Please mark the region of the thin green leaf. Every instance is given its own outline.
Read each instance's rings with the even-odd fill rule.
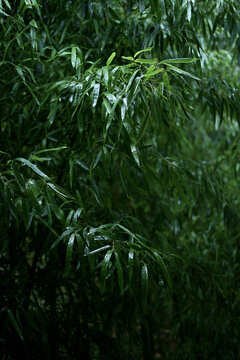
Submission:
[[[72,196],[65,190],[59,186],[55,184],[51,183],[48,182],[47,185],[53,189],[57,194],[63,196],[65,198],[72,198]]]
[[[136,59],[135,60],[136,63],[145,64],[157,64],[157,61],[149,59],[138,59],[140,58]]]
[[[127,93],[130,89],[133,82],[136,76],[139,71],[139,69],[136,69],[138,70],[134,70],[136,71],[134,72],[129,80],[127,87],[126,85],[125,93]]]
[[[187,8],[187,20],[190,22],[192,14],[192,7],[191,2],[189,2]]]
[[[110,104],[108,100],[106,99],[108,98],[104,98],[103,100],[103,104],[106,109],[107,113],[110,114],[112,109]]]
[[[31,27],[30,30],[30,36],[32,47],[35,51],[36,48],[36,31],[34,27]]]
[[[155,70],[151,72],[147,72],[144,76],[145,76],[146,80],[149,79],[149,78],[154,76],[158,74],[159,73],[164,71],[164,68],[160,68],[160,69]]]
[[[128,259],[128,271],[129,279],[131,282],[133,273],[134,257],[134,250],[132,249],[129,250]]]
[[[72,47],[71,56],[71,63],[73,68],[77,67],[76,66],[76,47],[74,46]]]
[[[115,250],[114,252],[116,263],[116,265],[118,277],[118,282],[120,289],[122,295],[124,291],[124,286],[123,273],[122,266],[120,262],[119,255]]]
[[[199,78],[195,76],[190,73],[176,67],[170,64],[163,62],[161,63],[167,65],[170,69],[171,70],[183,75],[190,77],[196,80],[200,80]]]
[[[126,59],[124,60],[134,61],[134,58],[133,57],[129,57],[123,56],[120,58]]]
[[[59,146],[61,147],[51,148],[40,150],[36,152],[35,153],[35,154],[39,154],[49,152],[53,152],[57,151],[57,152],[61,150],[69,148],[66,146]]]
[[[16,70],[21,78],[24,82],[26,81],[23,71],[19,66],[14,67],[16,68]]]
[[[16,158],[16,160],[21,162],[26,165],[32,170],[45,180],[50,180],[50,178],[44,173],[35,165],[33,164],[29,161],[23,158]]]
[[[148,123],[148,119],[149,121],[150,114],[147,112],[141,123],[140,128],[137,135],[137,142],[139,142],[143,136],[146,130]]]
[[[38,26],[35,20],[33,18],[30,22],[30,25],[33,27],[38,28]]]
[[[111,245],[108,245],[104,246],[100,248],[94,250],[85,254],[84,256],[87,256],[95,254],[105,250],[111,247],[109,246]]]
[[[147,71],[145,75],[146,77],[147,74],[152,72],[156,70],[156,66],[155,65],[151,65],[147,70]]]
[[[4,0],[4,2],[9,9],[11,10],[11,6],[8,0]]]
[[[133,157],[138,166],[140,166],[140,162],[139,153],[137,148],[135,144],[131,144],[130,147]]]
[[[56,115],[58,103],[58,101],[54,101],[52,105],[51,104],[51,109],[49,115],[48,114],[48,119],[49,125],[52,125],[54,121]]]
[[[100,90],[100,84],[98,83],[97,82],[94,86],[93,93],[92,91],[93,101],[92,105],[94,108],[97,104],[99,96]]]
[[[168,92],[168,96],[170,94],[171,90],[171,88],[168,75],[166,71],[163,73],[163,81],[166,88]]]
[[[71,228],[66,230],[61,234],[61,235],[57,237],[57,238],[53,243],[50,250],[54,249],[64,238],[72,233],[73,233],[73,229]]]
[[[148,301],[149,282],[148,273],[148,268],[146,264],[145,263],[142,267],[141,272],[141,278],[142,300],[143,307],[146,308]]]
[[[171,63],[170,64],[174,63],[178,64],[185,63],[191,63],[196,61],[200,59],[198,58],[178,58],[174,59],[167,59],[160,62],[160,64],[164,64],[169,63],[167,64]]]
[[[71,262],[72,258],[73,248],[75,237],[75,233],[76,232],[72,233],[69,239],[67,244],[66,259],[65,270],[66,274],[69,274],[71,266]]]
[[[109,67],[105,66],[102,68],[103,74],[104,83],[107,89],[108,89],[108,83],[109,77],[108,68]]]
[[[107,276],[108,274],[108,268],[110,264],[110,262],[113,251],[111,248],[106,254],[103,261],[101,269],[101,291],[103,292],[105,289]]]
[[[40,103],[38,99],[34,93],[32,89],[28,84],[29,83],[25,82],[25,86],[27,87],[33,98],[36,102],[39,107],[40,107]]]
[[[19,171],[19,170],[14,161],[12,161],[11,164],[12,171],[16,181],[22,192],[26,191],[25,190],[25,183],[24,179],[22,175]]]
[[[117,224],[114,226],[118,227],[131,236],[131,238],[138,240],[138,237],[128,229],[120,224]]]
[[[145,49],[139,51],[134,54],[134,58],[136,58],[140,53],[147,52],[151,51],[153,48],[154,47],[149,47]]]
[[[8,316],[15,330],[21,339],[23,340],[23,336],[18,324],[17,321],[14,316],[11,310],[9,309],[7,310]]]
[[[162,258],[158,252],[153,252],[154,255],[160,267],[164,277],[168,285],[170,290],[172,290],[172,283],[170,275],[166,266]]]
[[[115,56],[116,56],[116,52],[113,52],[108,59],[106,63],[107,66],[109,66],[112,62]]]

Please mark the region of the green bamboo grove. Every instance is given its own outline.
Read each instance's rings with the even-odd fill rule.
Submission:
[[[240,264],[239,244],[240,238],[239,144],[240,106],[239,86],[240,64],[240,5],[238,0],[171,0],[108,0],[90,1],[22,0],[16,1],[0,0],[0,318],[0,355],[3,360],[78,359],[92,360],[109,359],[152,360],[156,359],[179,360],[236,360],[240,358],[239,338]]]

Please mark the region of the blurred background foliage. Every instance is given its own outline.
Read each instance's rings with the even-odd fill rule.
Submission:
[[[0,0],[0,125],[0,343],[0,351],[2,359],[186,359],[239,359],[239,299],[239,170],[239,123],[240,9],[238,0],[198,0],[81,1],[29,0]]]

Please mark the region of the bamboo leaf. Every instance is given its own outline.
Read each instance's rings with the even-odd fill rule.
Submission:
[[[145,132],[148,124],[148,119],[149,121],[150,114],[147,112],[143,120],[142,120],[140,128],[137,135],[137,142],[139,142],[144,135]]]
[[[55,192],[59,195],[65,198],[69,198],[69,199],[73,197],[65,190],[59,186],[55,184],[51,183],[48,182],[47,185],[55,191],[53,192]]]
[[[25,165],[26,165],[37,174],[45,180],[50,180],[50,178],[44,173],[35,165],[33,164],[29,161],[23,158],[16,158],[16,160],[21,162]]]
[[[142,267],[141,272],[141,282],[142,296],[142,300],[143,308],[146,308],[148,303],[148,298],[149,286],[148,269],[147,265],[145,263]]]
[[[168,96],[171,92],[171,88],[168,75],[165,71],[163,74],[163,81],[166,88],[168,92]]]
[[[61,147],[51,148],[40,150],[34,153],[36,154],[40,154],[48,152],[56,152],[69,148],[66,146],[59,146]]]
[[[135,58],[131,57],[122,56],[121,58],[126,60],[133,61],[135,60],[133,59]]]
[[[134,250],[132,249],[130,249],[128,255],[128,269],[129,279],[131,283],[133,273],[134,257]]]
[[[162,64],[170,64],[174,63],[176,64],[187,63],[191,63],[196,61],[200,59],[198,58],[177,58],[175,59],[169,59],[163,60],[163,61],[159,63]]]
[[[192,12],[192,7],[191,2],[189,2],[187,8],[187,19],[190,23],[191,20]]]
[[[98,83],[94,85],[94,88],[92,94],[93,98],[93,102],[92,105],[94,108],[97,104],[100,92],[100,84]]]
[[[33,27],[38,28],[38,26],[35,20],[33,18],[30,22],[30,25]]]
[[[116,224],[115,226],[120,228],[121,229],[129,235],[130,235],[131,238],[138,240],[138,237],[132,232],[128,229],[122,225],[120,224]]]
[[[3,0],[7,7],[11,10],[11,6],[8,0]]]
[[[9,309],[7,310],[8,316],[15,330],[21,339],[23,340],[22,332],[21,331],[17,322],[17,321],[14,316],[11,310]]]
[[[111,247],[109,246],[111,245],[107,245],[105,246],[104,246],[100,248],[96,249],[85,254],[84,256],[88,256],[91,255],[96,254],[105,250]]]
[[[118,277],[118,282],[120,289],[122,295],[124,291],[124,286],[123,273],[122,266],[119,258],[119,254],[115,251],[114,252],[115,258],[117,271]]]
[[[138,59],[140,58],[136,59],[135,60],[136,63],[145,64],[153,64],[153,65],[157,64],[157,61],[149,59]]]
[[[145,49],[139,51],[134,54],[134,58],[136,58],[140,53],[144,52],[148,52],[152,50],[153,48],[154,47],[149,47]]]
[[[58,101],[54,101],[52,105],[51,104],[51,109],[49,114],[48,117],[49,125],[52,125],[54,121],[56,115],[58,103]]]
[[[110,262],[113,251],[111,248],[106,254],[103,261],[101,269],[101,291],[103,292],[105,289],[107,276],[108,274],[108,268],[110,264]]]
[[[148,72],[144,75],[146,79],[146,80],[150,78],[151,77],[155,76],[155,75],[159,74],[159,73],[164,71],[164,68],[161,68],[150,72]]]
[[[19,170],[14,161],[12,161],[11,164],[12,171],[17,183],[23,193],[25,190],[25,183],[24,179],[22,175],[19,171]]]
[[[76,68],[76,58],[77,60],[76,55],[76,47],[74,46],[72,47],[71,56],[71,63],[73,68]]]
[[[109,67],[105,66],[102,68],[103,74],[104,83],[107,89],[108,89],[108,85],[109,77],[108,68]]]
[[[76,232],[72,233],[69,239],[67,244],[66,259],[65,269],[66,275],[68,275],[70,271],[71,266],[71,262],[72,258],[73,248],[75,237],[75,233]]]
[[[113,52],[108,59],[106,63],[107,66],[109,66],[112,62],[115,56],[116,56],[116,52]]]
[[[170,69],[171,70],[178,73],[192,78],[196,80],[200,80],[199,78],[195,76],[190,73],[176,67],[166,62],[166,63],[164,62],[160,62],[163,64],[168,65],[168,66]]]
[[[130,78],[125,90],[125,93],[127,93],[130,89],[134,80],[136,76],[139,71],[138,69],[136,70],[135,71]]]
[[[58,236],[56,240],[53,243],[50,250],[53,250],[64,238],[73,233],[73,229],[71,228],[66,230],[60,235],[62,236]]]
[[[133,145],[130,145],[131,151],[134,159],[138,166],[140,166],[140,162],[139,153],[137,148],[135,144],[131,144]]]
[[[156,260],[160,267],[164,277],[168,285],[170,290],[172,291],[172,282],[170,276],[170,275],[164,262],[162,258],[159,254],[158,252],[153,252],[154,256],[155,256]]]
[[[19,66],[14,67],[16,68],[16,70],[21,78],[24,82],[26,81],[23,71]]]

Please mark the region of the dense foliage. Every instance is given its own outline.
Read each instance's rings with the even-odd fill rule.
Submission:
[[[239,137],[240,110],[239,83],[240,48],[240,12],[238,0],[172,0],[111,0],[90,1],[22,0],[16,1],[0,0],[0,214],[0,353],[2,359],[156,359],[239,359],[240,282],[239,225],[239,194],[240,158]]]

